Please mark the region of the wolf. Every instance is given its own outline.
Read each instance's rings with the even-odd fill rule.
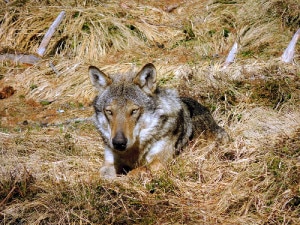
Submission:
[[[216,123],[208,109],[193,99],[185,97],[180,97],[175,89],[165,88],[157,86],[157,74],[155,66],[148,62],[139,72],[135,74],[120,75],[110,76],[105,73],[94,66],[89,66],[89,74],[92,84],[100,92],[93,101],[93,105],[95,113],[95,124],[101,135],[105,145],[104,152],[104,163],[100,170],[101,176],[105,178],[115,178],[120,174],[133,173],[143,168],[152,171],[159,170],[164,167],[170,158],[179,153],[184,146],[193,138],[202,134],[209,138],[213,138],[219,141],[227,141],[229,137],[225,130]]]

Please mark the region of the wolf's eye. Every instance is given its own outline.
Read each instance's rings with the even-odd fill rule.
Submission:
[[[138,114],[139,110],[140,109],[134,109],[131,111],[131,115],[133,115]]]
[[[112,115],[112,111],[107,109],[105,111],[106,114],[111,116]]]

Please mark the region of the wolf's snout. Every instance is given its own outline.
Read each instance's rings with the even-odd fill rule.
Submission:
[[[127,143],[127,139],[122,132],[117,132],[116,136],[112,139],[112,143],[114,148],[117,150],[122,151],[126,149]]]

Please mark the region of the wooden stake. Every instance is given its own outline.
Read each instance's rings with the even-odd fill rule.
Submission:
[[[295,49],[297,41],[300,35],[300,29],[298,29],[296,33],[294,35],[292,39],[287,47],[281,57],[281,60],[286,63],[291,63],[294,57]]]
[[[237,42],[235,42],[230,51],[224,63],[223,68],[224,69],[229,65],[234,62],[236,54],[238,49],[238,45]]]
[[[65,11],[62,11],[57,17],[48,30],[45,35],[38,49],[37,50],[37,54],[42,57],[44,54],[46,50],[48,43],[49,45],[50,40],[54,33],[57,27],[59,26],[63,19],[65,15]]]

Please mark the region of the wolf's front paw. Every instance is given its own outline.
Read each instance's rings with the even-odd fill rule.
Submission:
[[[107,179],[112,179],[116,178],[116,171],[114,167],[115,166],[104,166],[100,168],[100,174],[102,178]]]
[[[136,168],[127,173],[127,176],[133,178],[140,178],[148,176],[151,174],[150,170],[148,170],[146,166],[142,166],[137,168]]]

